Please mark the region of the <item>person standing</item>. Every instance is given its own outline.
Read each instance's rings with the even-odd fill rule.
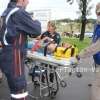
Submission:
[[[85,59],[87,57],[93,56],[95,64],[95,73],[96,71],[95,75],[95,79],[92,85],[92,91],[91,100],[100,100],[100,1],[96,6],[96,12],[97,18],[97,22],[94,29],[93,43],[88,47],[81,52],[79,53],[78,58],[79,59]]]
[[[34,37],[36,37],[40,35],[41,33],[41,24],[40,22],[35,20],[33,21],[29,14],[29,13],[26,12],[25,9],[28,4],[29,0],[10,0],[10,1],[7,8],[3,13],[2,15],[3,21],[3,23],[0,34],[0,40],[2,44],[2,49],[0,57],[0,68],[7,78],[8,84],[10,91],[11,100],[27,100],[28,94],[26,87],[27,86],[25,78],[24,67],[24,59],[26,58],[27,48],[27,35]]]
[[[59,33],[57,32],[56,31],[56,27],[55,23],[54,23],[50,21],[49,21],[47,25],[47,31],[42,34],[41,34],[40,38],[43,39],[45,37],[47,37],[53,39],[54,43],[60,44],[61,38]]]
[[[49,21],[47,25],[47,31],[45,32],[41,35],[41,39],[43,39],[45,37],[50,38],[47,40],[52,39],[52,42],[57,43],[55,44],[59,45],[61,41],[61,37],[59,33],[57,32],[56,31],[56,26],[54,22]],[[54,74],[52,70],[52,66],[50,64],[49,68],[50,66],[50,70],[51,70],[49,75],[50,79],[49,78],[50,82],[52,82],[53,84],[54,78]],[[43,77],[43,79],[44,79],[44,78]]]

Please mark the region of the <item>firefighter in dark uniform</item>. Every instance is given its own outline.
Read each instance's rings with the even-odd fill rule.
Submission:
[[[57,44],[58,46],[60,44],[61,38],[59,33],[57,32],[56,31],[56,26],[54,22],[49,21],[47,25],[47,31],[40,35],[42,36],[40,36],[42,40],[44,38],[46,37],[51,38],[53,42]],[[50,79],[50,83],[51,81],[53,84],[54,78],[54,73],[51,71],[49,75]],[[52,66],[50,64],[50,69],[52,69]],[[44,78],[42,76],[42,81],[44,81]],[[48,40],[49,40],[49,39],[48,38]]]
[[[50,21],[49,21],[47,25],[47,31],[45,32],[40,36],[42,40],[44,37],[48,37],[52,39],[53,39],[54,43],[55,43],[59,44],[61,40],[60,34],[56,32],[56,27],[55,23],[54,23]]]
[[[37,37],[41,32],[41,25],[39,21],[33,21],[29,15],[25,10],[26,7],[28,3],[28,0],[10,0],[10,3],[9,3],[7,8],[2,15],[3,21],[3,25],[1,29],[0,35],[0,39],[2,43],[2,49],[0,57],[0,68],[5,75],[6,75],[8,83],[8,85],[10,89],[11,96],[11,100],[27,100],[28,93],[26,89],[26,83],[24,69],[24,60],[26,55],[27,41],[27,35],[34,37]]]

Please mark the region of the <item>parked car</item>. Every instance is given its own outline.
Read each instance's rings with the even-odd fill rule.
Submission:
[[[93,32],[85,32],[85,36],[91,38],[93,37]]]

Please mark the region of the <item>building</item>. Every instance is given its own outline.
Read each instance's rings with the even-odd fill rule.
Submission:
[[[31,17],[32,15],[33,20],[39,20],[41,23],[42,28],[42,32],[46,31],[47,27],[48,20],[49,22],[51,19],[51,10],[49,9],[42,9],[40,10],[34,10],[30,12]]]

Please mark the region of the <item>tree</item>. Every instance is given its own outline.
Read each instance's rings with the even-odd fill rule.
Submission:
[[[82,25],[81,26],[81,30],[80,41],[83,41],[84,40],[84,36],[86,24],[87,22],[87,16],[88,16],[92,13],[90,12],[92,8],[92,6],[89,6],[89,2],[90,4],[91,0],[76,0],[78,4],[79,8],[79,12],[81,15],[81,21]],[[66,1],[70,3],[68,4],[72,4],[74,0],[68,0]]]

